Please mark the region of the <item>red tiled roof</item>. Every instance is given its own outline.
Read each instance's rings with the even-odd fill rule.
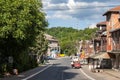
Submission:
[[[103,14],[103,16],[110,12],[120,12],[120,6],[116,6],[118,7],[115,7],[109,10]]]
[[[51,41],[55,41],[58,42],[58,40],[52,36],[48,34],[44,34],[44,35],[46,39],[47,40]]]
[[[101,25],[102,27],[102,25],[106,25],[106,21],[102,22],[101,22],[97,24],[97,27]]]

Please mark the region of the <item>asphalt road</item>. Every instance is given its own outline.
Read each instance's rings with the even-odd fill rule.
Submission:
[[[35,75],[33,74],[35,76],[32,76],[32,75],[23,79],[23,80],[27,80],[25,79],[30,80],[90,80],[90,78],[88,78],[82,73],[81,73],[80,69],[75,69],[71,68],[70,63],[70,59],[68,58],[64,58],[60,59],[54,60],[53,65],[51,65],[44,70],[39,72],[39,73]]]
[[[75,69],[71,68],[70,62],[70,58],[68,57],[64,57],[66,58],[62,58],[54,60],[50,60],[50,64],[38,67],[34,69],[32,69],[28,71],[21,73],[19,75],[8,77],[1,79],[0,80],[120,80],[118,79],[117,79],[105,73],[94,73],[90,72],[87,66],[88,65],[83,65],[82,68],[78,69]]]

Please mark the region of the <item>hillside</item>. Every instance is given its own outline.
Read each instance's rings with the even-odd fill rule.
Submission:
[[[83,30],[80,30],[74,29],[70,27],[71,28],[61,27],[51,27],[53,28],[48,28],[46,31],[46,33],[51,35],[57,38],[59,41],[62,51],[61,53],[65,53],[69,55],[77,53],[76,52],[76,46],[78,42],[78,41],[83,40],[90,40],[92,36],[91,35],[95,33],[97,29],[96,28],[92,29],[87,28]]]

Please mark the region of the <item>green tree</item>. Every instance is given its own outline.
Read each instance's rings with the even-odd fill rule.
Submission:
[[[34,54],[38,55],[38,59],[42,58],[40,57],[44,55],[45,55],[48,48],[48,42],[45,38],[44,32],[40,32],[42,33],[36,37],[36,42],[35,40],[36,44],[35,42],[34,46],[30,47],[30,51],[34,53],[32,54]],[[39,63],[38,62],[38,64],[39,64]]]
[[[59,27],[61,26],[57,27],[48,28],[46,32],[51,35],[57,38],[59,41],[62,51],[62,53],[66,52],[66,54],[71,55],[71,54],[75,54],[77,51],[78,42],[81,40],[90,40],[92,36],[91,35],[95,33],[97,29],[97,28],[92,29],[86,28],[83,30],[78,30],[71,27],[70,28],[64,27]]]
[[[28,55],[24,52],[28,50],[28,48],[34,44],[36,40],[35,40],[37,35],[41,35],[41,32],[45,30],[45,28],[48,24],[45,18],[45,14],[42,10],[42,5],[41,0],[0,0],[0,49],[1,57],[6,58],[8,58],[8,56],[13,56],[14,60],[18,65],[18,66],[21,65],[24,60],[20,62],[19,60],[20,60],[22,54],[26,54],[25,56],[29,56]],[[7,61],[3,59],[4,64]]]

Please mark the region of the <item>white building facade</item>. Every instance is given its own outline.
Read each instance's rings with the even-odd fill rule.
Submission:
[[[60,48],[58,40],[52,36],[47,34],[45,34],[45,36],[48,41],[48,46],[47,55],[52,58],[56,58],[57,56],[60,52]]]

